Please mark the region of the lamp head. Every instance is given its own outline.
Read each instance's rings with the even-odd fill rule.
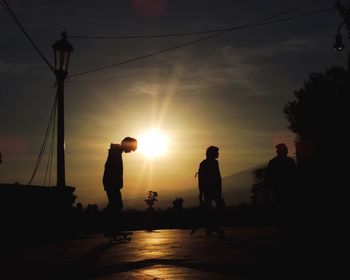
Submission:
[[[335,38],[335,44],[334,42],[333,48],[337,51],[341,51],[343,50],[345,46],[342,40],[342,36],[339,34],[337,34]]]
[[[60,71],[67,72],[69,61],[70,55],[73,50],[74,50],[72,45],[67,41],[67,35],[64,30],[61,34],[61,39],[53,44],[52,47],[54,51],[55,57],[55,71]]]

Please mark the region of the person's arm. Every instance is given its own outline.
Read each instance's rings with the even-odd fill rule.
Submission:
[[[199,196],[199,200],[201,206],[203,203],[204,190],[203,189],[203,162],[201,162],[197,173],[198,175],[198,182]]]
[[[218,188],[220,192],[221,195],[222,192],[222,180],[220,170],[218,161],[216,161],[216,173]]]

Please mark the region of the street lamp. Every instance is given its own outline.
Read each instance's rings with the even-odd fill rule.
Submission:
[[[339,0],[335,2],[335,6],[336,8],[343,17],[344,18],[343,22],[339,25],[337,29],[337,33],[335,38],[335,42],[334,46],[333,46],[336,51],[341,51],[343,50],[345,46],[342,40],[342,37],[340,33],[341,28],[345,25],[347,27],[348,37],[349,41],[350,39],[350,8],[347,8],[341,4]],[[348,70],[350,73],[350,53],[349,51],[348,58]]]
[[[342,40],[342,37],[338,32],[335,38],[335,42],[333,46],[333,48],[337,51],[341,51],[343,50],[345,46]]]
[[[57,116],[58,114],[57,121],[57,187],[61,188],[65,188],[65,169],[64,136],[64,82],[66,77],[68,73],[67,71],[71,52],[73,51],[73,47],[67,40],[67,36],[64,30],[61,34],[61,39],[53,44],[52,47],[54,51],[55,59],[54,68],[56,76],[57,86]]]

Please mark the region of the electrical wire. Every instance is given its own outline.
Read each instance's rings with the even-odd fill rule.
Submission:
[[[54,120],[54,112],[56,111],[57,101],[57,93],[56,95],[52,109],[49,120],[49,123],[47,127],[43,143],[37,159],[33,173],[29,181],[28,185],[32,185],[31,184],[36,174],[40,164],[43,155],[45,151],[47,141],[49,134],[51,126],[52,128],[52,123]]]
[[[56,122],[54,122],[52,135],[52,142],[50,154],[51,154],[49,170],[49,186],[51,183],[52,166],[52,165],[54,149],[55,133],[56,130],[55,129]],[[55,114],[54,118],[56,119],[56,112],[55,110]]]
[[[55,73],[54,68],[35,43],[23,26],[6,1],[7,0],[1,0],[0,4],[7,14],[13,19],[15,23],[21,30],[30,42],[39,55],[44,61],[48,66],[53,73]],[[51,113],[48,126],[45,135],[43,143],[32,175],[29,181],[28,185],[30,185],[35,177],[42,159],[44,153],[46,148],[47,140],[52,126],[55,131],[55,120],[57,104],[57,94],[55,99]],[[53,149],[53,144],[51,139],[49,159],[46,168],[45,176],[44,181],[45,186],[48,170],[49,165],[50,167],[50,175],[49,180],[50,182],[51,172],[52,159]],[[54,130],[53,133],[54,136]]]
[[[48,180],[50,186],[51,180],[51,172],[52,162],[54,150],[54,143],[55,133],[56,117],[57,107],[57,103],[58,102],[54,103],[54,110],[53,121],[51,126],[52,128],[51,139],[50,143],[48,159],[47,161],[43,185],[45,186],[46,184],[47,175],[49,174],[49,178]],[[57,94],[56,97],[57,99]]]
[[[128,36],[130,35],[118,36],[69,36],[69,38],[80,39],[132,39],[155,38],[185,36],[205,34],[210,34],[210,35],[194,40],[171,47],[140,56],[136,57],[112,64],[76,74],[71,75],[67,78],[71,78],[115,67],[153,56],[163,53],[168,52],[210,39],[237,30],[262,26],[296,19],[322,13],[331,10],[335,8],[329,8],[294,16],[271,21],[268,20],[285,15],[307,7],[319,4],[326,0],[319,0],[276,14],[239,26],[222,29],[206,30],[202,31],[162,34],[140,35]],[[52,135],[48,160],[45,173],[44,184],[45,185],[49,169],[49,182],[50,184],[54,141],[56,112],[57,104],[57,95],[56,95],[42,146],[32,175],[28,185],[30,185],[35,177],[45,151],[51,128],[52,128]],[[35,43],[12,10],[6,0],[1,0],[0,4],[7,14],[13,19],[15,23],[21,30],[37,52],[53,73],[55,73],[54,68]]]
[[[100,39],[104,40],[123,39],[134,39],[157,38],[165,38],[172,37],[189,36],[221,32],[228,31],[238,28],[236,27],[231,27],[229,28],[215,29],[189,32],[173,33],[161,34],[139,35],[127,35],[105,36],[98,36],[76,35],[69,35],[68,38],[77,39]],[[252,22],[247,24],[242,25],[242,27],[257,23],[262,21],[266,21],[284,15],[303,9],[307,7],[313,6],[325,1],[326,0],[318,0],[298,7],[281,12]]]
[[[27,32],[24,28],[23,26],[10,7],[6,0],[1,0],[1,5],[7,13],[14,21],[18,27],[19,27],[26,37],[30,42],[39,55],[44,61],[48,66],[53,73],[55,73],[54,68],[51,64],[38,47]]]
[[[184,43],[175,46],[160,50],[140,56],[132,58],[122,61],[108,65],[96,68],[68,76],[69,79],[108,69],[133,62],[150,57],[157,55],[175,50],[181,48],[200,42],[216,37],[223,35],[230,32],[243,29],[256,27],[288,21],[304,17],[318,14],[332,10],[334,10],[333,6],[332,8],[328,8],[320,10],[286,18],[254,24],[252,23],[231,28],[224,31],[215,33],[201,38]]]

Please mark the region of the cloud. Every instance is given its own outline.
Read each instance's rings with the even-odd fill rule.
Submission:
[[[281,46],[283,51],[291,52],[294,51],[304,51],[312,49],[312,50],[316,48],[317,46],[317,40],[314,38],[298,38],[294,37],[296,38],[290,38],[282,42]]]
[[[7,63],[2,60],[0,60],[0,74],[1,76],[6,74],[6,76],[11,75],[13,75],[25,72],[26,71],[32,67],[31,65],[18,63]]]
[[[133,84],[129,87],[128,91],[132,92],[136,92],[138,94],[143,94],[153,96],[158,94],[160,85],[159,86],[159,82],[155,83],[156,82],[138,81],[136,81],[132,83]]]
[[[24,63],[4,62],[6,61],[0,59],[0,77],[10,77],[23,76],[23,75],[28,73],[29,72],[32,74],[39,73],[40,70],[45,69],[46,69],[44,64],[39,62],[31,63]]]

